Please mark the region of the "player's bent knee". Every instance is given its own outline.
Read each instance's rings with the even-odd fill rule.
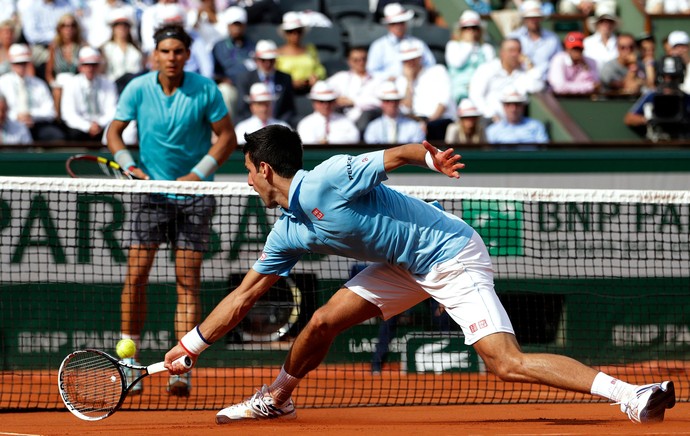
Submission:
[[[314,312],[310,320],[305,328],[308,334],[322,336],[335,336],[338,332],[335,326],[331,315],[328,310],[321,308]]]
[[[484,360],[486,366],[488,370],[497,376],[503,381],[510,382],[516,382],[523,381],[523,361],[520,356],[504,355],[498,355],[492,358]]]

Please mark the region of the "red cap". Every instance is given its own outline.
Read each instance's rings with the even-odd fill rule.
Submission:
[[[584,48],[583,39],[584,41],[585,35],[580,32],[569,32],[566,36],[564,40],[564,45],[566,49],[577,48]]]

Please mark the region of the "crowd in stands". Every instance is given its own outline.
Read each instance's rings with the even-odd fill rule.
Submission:
[[[100,141],[112,117],[119,94],[131,79],[153,68],[153,33],[160,24],[181,23],[193,37],[192,55],[185,69],[214,79],[241,137],[269,123],[285,124],[297,129],[305,143],[342,144],[363,142],[396,143],[426,139],[451,143],[525,143],[534,145],[548,142],[548,130],[541,122],[527,116],[530,95],[549,89],[558,95],[590,95],[594,93],[645,98],[660,90],[662,56],[676,56],[680,70],[672,72],[679,94],[690,91],[688,32],[679,28],[661,42],[648,35],[621,33],[617,0],[506,1],[462,0],[469,6],[455,23],[444,23],[430,0],[369,0],[362,17],[339,15],[328,9],[329,0],[316,0],[322,10],[287,10],[290,0],[86,0],[9,0],[0,13],[0,119],[3,144],[37,141]],[[576,14],[588,17],[585,29],[571,31],[563,38],[543,27],[543,20],[552,14]],[[308,34],[319,28],[337,28],[342,34],[340,57],[328,58],[320,50],[320,43]],[[646,0],[646,12],[658,14],[690,13],[690,0]],[[417,26],[432,26],[445,25],[449,36],[436,54],[432,42],[412,30]],[[502,23],[503,40],[492,42],[486,35],[486,20],[508,16],[492,14],[509,11],[513,18]],[[379,32],[364,44],[350,44],[347,34],[364,30],[350,25],[365,22]],[[136,144],[136,125],[130,125],[124,141]],[[274,34],[255,32],[263,26],[273,27]]]

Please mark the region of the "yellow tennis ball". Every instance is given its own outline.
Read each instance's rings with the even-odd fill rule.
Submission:
[[[116,352],[119,357],[123,359],[125,358],[129,358],[134,356],[136,352],[136,346],[135,342],[131,339],[122,339],[117,343],[116,348]]]

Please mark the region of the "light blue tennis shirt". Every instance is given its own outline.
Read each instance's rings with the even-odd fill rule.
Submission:
[[[185,72],[182,84],[171,96],[165,95],[158,81],[158,71],[153,71],[132,80],[123,90],[118,103],[115,119],[123,121],[136,121],[140,146],[139,167],[154,180],[174,180],[189,173],[192,169],[210,149],[212,129],[211,124],[218,121],[228,113],[217,86],[213,81],[195,73]],[[213,180],[212,175],[205,180]]]
[[[310,252],[348,257],[363,261],[394,264],[404,267],[413,274],[427,274],[434,264],[453,258],[466,245],[474,230],[459,218],[421,200],[408,196],[381,184],[387,177],[383,162],[383,150],[355,156],[343,155],[334,156],[310,171],[300,170],[292,180],[289,193],[289,207],[276,222],[268,237],[262,254],[252,268],[259,273],[287,275],[303,254]]]

